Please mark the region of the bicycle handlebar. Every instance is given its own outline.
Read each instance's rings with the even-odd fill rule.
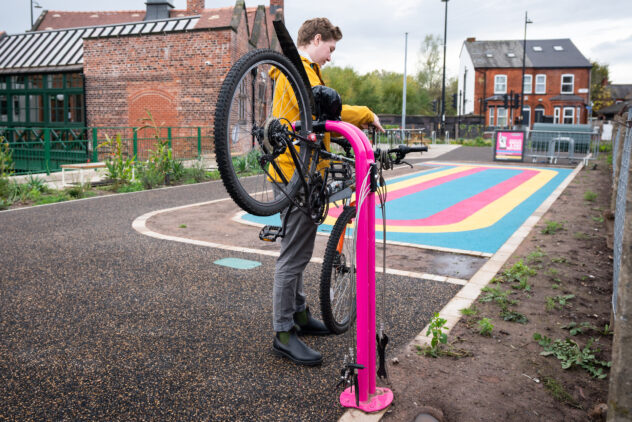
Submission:
[[[412,146],[412,147],[404,145],[399,145],[395,148],[392,148],[387,151],[390,153],[400,153],[404,155],[405,155],[412,152],[427,152],[428,150],[428,146],[423,144],[419,146]]]

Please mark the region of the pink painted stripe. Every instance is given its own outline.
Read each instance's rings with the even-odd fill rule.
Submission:
[[[426,218],[406,220],[388,220],[386,224],[394,226],[437,226],[458,223],[509,192],[537,175],[540,172],[533,170],[525,170],[518,174],[480,193],[462,201],[435,214]]]
[[[388,190],[387,202],[437,186],[454,180],[480,172],[486,169],[485,167],[477,167],[464,171],[444,176],[424,182],[395,190]],[[328,215],[332,217],[337,218],[342,213],[343,209],[341,208],[334,208],[329,210]]]

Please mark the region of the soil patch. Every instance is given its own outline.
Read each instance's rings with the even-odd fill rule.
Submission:
[[[389,363],[390,385],[394,391],[395,401],[382,420],[387,421],[413,421],[423,407],[436,410],[443,421],[580,421],[605,419],[605,414],[599,405],[607,402],[608,380],[596,378],[580,367],[562,368],[561,361],[552,355],[540,355],[544,348],[533,337],[537,332],[553,341],[570,339],[583,349],[594,340],[590,350],[600,350],[595,356],[602,361],[610,361],[612,337],[604,327],[610,323],[612,287],[612,252],[607,248],[604,212],[609,208],[611,184],[609,167],[604,158],[582,170],[530,233],[497,276],[503,283],[490,283],[488,287],[496,289],[496,296],[505,292],[505,299],[484,301],[484,297],[495,292],[483,292],[473,306],[477,311],[476,315],[464,316],[448,335],[448,343],[468,353],[468,357],[456,358],[447,357],[431,358],[411,349],[400,350],[396,360]],[[511,269],[519,268],[520,263],[533,270],[523,285],[512,280]],[[490,335],[481,335],[479,321],[488,317],[493,328]],[[505,321],[509,314],[516,320],[520,314],[528,320],[524,323]]]

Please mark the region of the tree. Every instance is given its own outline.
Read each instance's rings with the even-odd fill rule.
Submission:
[[[612,94],[609,86],[609,71],[608,64],[604,64],[602,65],[595,61],[596,62],[592,62],[591,77],[591,99],[593,103],[593,111],[597,111],[603,108],[613,104]]]
[[[442,78],[442,69],[440,61],[441,57],[440,52],[440,48],[442,44],[442,38],[437,35],[427,34],[425,37],[419,52],[419,58],[418,62],[419,70],[416,77],[420,86],[426,90],[431,99],[435,99],[440,98]]]

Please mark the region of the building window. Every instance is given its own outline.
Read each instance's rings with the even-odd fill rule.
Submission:
[[[494,107],[489,107],[489,121],[488,126],[493,127],[494,125]]]
[[[0,122],[8,122],[8,103],[7,96],[5,95],[0,95]]]
[[[69,117],[68,121],[72,123],[76,123],[83,122],[83,109],[84,111],[83,102],[83,95],[79,94],[73,94],[68,96],[68,111]]]
[[[542,105],[538,105],[537,107],[536,105],[534,116],[534,123],[536,123],[543,122],[545,109]]]
[[[0,76],[0,121],[3,126],[15,127],[68,126],[83,126],[85,117],[85,103],[83,83],[83,75],[79,72],[73,73],[39,74]]]
[[[564,107],[563,112],[563,124],[573,124],[575,119],[574,118],[574,114],[575,110],[574,107]],[[556,109],[559,111],[559,108]]]
[[[546,75],[544,74],[543,74],[536,75],[535,89],[535,93],[538,94],[545,94],[546,92]]]
[[[29,89],[42,89],[44,88],[44,84],[43,79],[44,79],[44,75],[34,75],[29,77],[28,84]]]
[[[507,125],[507,109],[500,107],[498,108],[497,117],[497,126],[502,127],[506,127]]]
[[[14,95],[12,105],[13,109],[12,121],[22,123],[26,122],[26,95]]]
[[[53,75],[48,75],[48,86],[46,86],[50,89],[62,89],[63,87],[63,74],[51,74]]]
[[[29,95],[29,122],[45,122],[44,115],[44,104],[43,95]]]
[[[553,123],[560,123],[560,109],[559,107],[555,107],[554,110],[554,119]]]
[[[524,75],[524,87],[523,85],[524,94],[531,94],[532,90],[532,75]]]
[[[530,126],[531,122],[530,123],[531,117],[531,110],[530,106],[526,105],[524,105],[522,111],[522,125],[525,126]]]
[[[505,75],[495,75],[494,84],[494,93],[497,94],[503,94],[507,92],[507,76]]]
[[[26,88],[26,76],[23,76],[20,75],[16,76],[12,76],[10,77],[10,81],[11,89],[16,90],[22,90]]]
[[[57,94],[57,95],[49,97],[49,111],[50,115],[49,120],[51,123],[55,122],[64,123],[64,98],[65,98],[63,94]]]
[[[574,91],[574,75],[570,74],[566,74],[561,76],[561,93],[566,94],[572,94]]]
[[[581,108],[578,106],[577,105],[576,112],[576,123],[578,124],[582,123],[580,122],[581,112]]]

